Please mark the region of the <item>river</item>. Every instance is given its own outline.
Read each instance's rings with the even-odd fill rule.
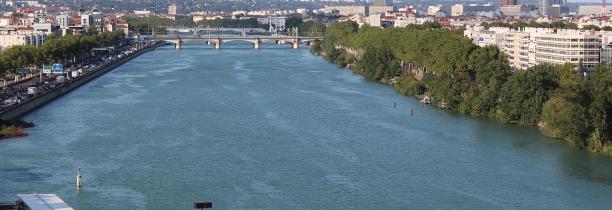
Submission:
[[[420,105],[415,98],[399,96],[390,86],[367,81],[310,54],[306,49],[231,49],[248,46],[241,44],[226,44],[222,50],[205,49],[201,46],[189,45],[178,51],[168,46],[144,55],[87,84],[24,117],[35,122],[37,127],[29,129],[30,137],[0,141],[0,201],[15,201],[17,193],[56,193],[75,209],[193,209],[193,201],[210,200],[216,209],[498,209],[609,209],[612,205],[612,159],[576,149],[561,141],[544,137],[534,128],[500,124],[493,121],[444,112]],[[76,167],[81,167],[84,187],[80,192],[75,190]]]

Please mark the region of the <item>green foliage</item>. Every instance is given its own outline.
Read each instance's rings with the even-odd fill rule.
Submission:
[[[5,74],[7,70],[14,69],[21,67],[31,67],[39,65],[42,62],[50,63],[63,61],[80,55],[84,56],[95,47],[109,45],[118,40],[122,40],[125,36],[121,30],[111,32],[107,32],[92,36],[75,36],[71,35],[62,37],[50,37],[41,47],[37,47],[28,45],[10,47],[0,53],[0,74]]]
[[[397,83],[394,84],[394,88],[403,95],[408,96],[416,96],[425,94],[426,88],[426,86],[424,82],[417,80],[413,77],[413,76],[409,75],[408,76],[400,77],[397,82]]]
[[[323,49],[322,46],[322,42],[319,40],[314,40],[311,45],[310,50],[311,53],[315,55],[320,55]]]
[[[287,29],[290,29],[296,27],[300,30],[299,31],[300,35],[307,36],[322,36],[324,33],[326,27],[323,23],[316,21],[310,21],[304,22],[302,18],[298,16],[291,16],[286,19],[286,21],[285,25]]]
[[[362,59],[358,60],[355,69],[359,71],[363,72],[364,77],[369,80],[377,81],[383,79],[389,79],[399,74],[398,66],[394,56],[393,52],[386,48],[369,48],[371,49],[366,49],[364,55],[362,55],[368,59]]]
[[[0,139],[19,137],[23,136],[27,136],[27,134],[24,128],[29,128],[34,127],[34,123],[21,120],[14,119],[16,120],[0,120]]]
[[[585,113],[580,105],[574,102],[568,100],[562,97],[553,97],[544,104],[542,116],[542,121],[547,130],[547,134],[554,137],[568,139],[580,146],[585,146],[583,141],[586,137],[587,131],[587,121]]]
[[[410,24],[406,26],[406,28],[413,29],[421,30],[430,29],[438,29],[442,28],[441,24],[440,24],[437,22],[436,22],[427,21],[422,24]]]
[[[386,82],[396,77],[395,89],[403,95],[430,95],[436,104],[450,110],[471,115],[494,118],[502,122],[535,126],[539,124],[548,135],[565,139],[580,147],[612,155],[612,124],[609,116],[612,111],[612,72],[609,65],[601,66],[589,77],[583,77],[583,68],[579,65],[537,65],[526,70],[512,71],[505,54],[495,47],[477,47],[459,33],[455,31],[428,26],[412,26],[405,28],[382,29],[365,25],[359,28],[352,22],[334,23],[325,30],[325,41],[314,46],[313,53],[321,52],[329,60],[341,66],[352,66],[354,71],[369,80]],[[520,22],[512,24],[499,23],[508,27],[519,27],[538,26],[558,28],[574,28],[574,25],[557,22],[549,24],[532,22],[528,23]],[[409,69],[402,72],[408,66],[422,72],[426,68],[423,80],[416,80],[412,75],[415,71]],[[345,51],[360,52],[354,56]],[[402,66],[398,63],[411,64]]]
[[[559,84],[559,78],[554,72],[554,66],[550,65],[539,65],[525,71],[519,71],[512,75],[502,87],[500,91],[500,103],[498,104],[497,117],[500,121],[528,125],[537,125],[540,119],[543,104],[550,98],[551,92],[557,88]]]
[[[305,36],[323,36],[326,28],[326,25],[320,22],[314,21],[307,21],[309,22],[304,22],[299,25],[299,31],[300,35]]]
[[[592,77],[587,83],[589,95],[591,97],[590,102],[588,105],[588,118],[593,130],[592,138],[590,146],[593,151],[601,151],[605,152],[608,151],[612,156],[612,144],[611,140],[612,134],[612,120],[610,114],[612,114],[612,72],[609,65],[604,66],[598,66],[598,67]]]
[[[586,30],[593,30],[597,31],[601,30],[601,28],[597,26],[593,25],[587,25],[583,26],[583,29]]]
[[[288,28],[299,27],[303,22],[302,18],[298,16],[293,15],[288,17],[285,22],[285,27]]]

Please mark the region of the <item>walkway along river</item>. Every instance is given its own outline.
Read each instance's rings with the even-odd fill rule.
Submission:
[[[56,193],[75,209],[191,209],[194,201],[209,200],[217,209],[434,209],[606,209],[612,206],[612,159],[578,150],[541,135],[536,129],[509,125],[452,114],[421,106],[416,99],[401,96],[386,85],[366,81],[348,71],[343,71],[304,50],[280,49],[229,49],[251,45],[227,44],[222,51],[190,45],[179,51],[169,46],[145,54],[25,116],[37,124],[28,137],[0,142],[0,201],[11,201],[17,193]],[[79,193],[75,189],[75,170],[80,166],[84,187]]]

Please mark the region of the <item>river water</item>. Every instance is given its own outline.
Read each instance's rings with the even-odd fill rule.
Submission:
[[[205,49],[192,44],[179,51],[168,46],[143,55],[24,117],[37,123],[26,138],[0,141],[0,201],[14,201],[17,193],[56,193],[75,209],[193,209],[193,201],[208,200],[217,209],[499,209],[609,209],[612,205],[612,159],[578,150],[560,141],[544,137],[534,128],[515,126],[438,111],[434,108],[421,106],[416,99],[401,96],[388,86],[366,81],[311,54],[305,49],[228,49],[248,46],[241,44],[226,44],[222,50]],[[81,166],[84,188],[80,191],[75,191],[76,168]]]

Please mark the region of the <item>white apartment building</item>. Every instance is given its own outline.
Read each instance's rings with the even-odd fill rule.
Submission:
[[[8,34],[0,34],[0,50],[3,50],[7,48],[12,46],[25,45],[32,45],[39,46],[47,40],[47,35],[42,33],[12,33]]]
[[[517,69],[526,69],[531,66],[535,65],[535,45],[533,44],[531,34],[527,32],[517,31],[511,31],[503,34],[502,43],[500,49],[505,52],[508,56],[508,60],[512,68]]]
[[[59,27],[60,25],[60,28],[65,29],[69,27],[72,23],[71,24],[72,17],[66,14],[64,14],[56,16],[56,22]]]
[[[582,33],[575,31],[569,31],[569,33],[537,34],[535,35],[536,63],[539,64],[547,63],[552,64],[557,64],[572,63],[577,64],[581,62],[586,69],[591,69],[597,65],[600,61],[601,40],[599,35]]]
[[[441,5],[430,5],[432,6],[428,6],[427,13],[428,16],[436,16],[436,15],[439,11],[443,10]]]
[[[507,54],[510,65],[515,69],[521,69],[523,70],[538,64],[559,64],[570,63],[577,64],[582,63],[586,69],[591,69],[601,61],[602,43],[601,32],[594,32],[574,30],[557,30],[545,28],[527,28],[523,30],[499,30],[495,27],[485,31],[482,27],[472,27],[464,31],[464,35],[472,39],[474,43],[480,46],[497,45],[501,50]],[[605,61],[612,60],[612,47],[610,50],[610,58]]]

